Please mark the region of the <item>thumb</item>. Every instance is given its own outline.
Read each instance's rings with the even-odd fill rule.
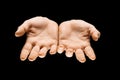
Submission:
[[[92,37],[92,38],[94,41],[98,41],[98,40],[100,37],[100,33],[93,25],[90,29],[90,33]]]
[[[28,23],[26,22],[24,22],[21,26],[20,25],[15,33],[15,36],[18,37],[20,37],[24,35],[26,31],[26,28],[28,28]]]

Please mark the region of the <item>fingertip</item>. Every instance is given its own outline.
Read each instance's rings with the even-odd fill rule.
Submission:
[[[25,61],[26,59],[26,58],[21,56],[20,59],[21,61]]]
[[[19,26],[21,27],[18,27],[17,31],[15,32],[15,36],[18,37],[19,37],[25,34],[25,30],[23,26]]]
[[[73,55],[70,53],[66,53],[66,57],[71,58]]]
[[[56,51],[50,51],[51,56],[52,55],[56,54]]]
[[[66,57],[71,58],[73,55],[73,49],[67,49],[66,52]]]
[[[98,39],[99,39],[101,34],[99,33],[101,32],[95,31],[92,35],[92,37],[94,41],[98,41]]]
[[[26,60],[29,53],[27,53],[29,52],[23,49],[21,53],[20,58],[21,61],[25,61]]]
[[[47,54],[48,48],[47,47],[43,47],[43,49],[42,47],[38,54],[40,58],[44,58]]]
[[[94,41],[98,41],[98,38],[96,37],[93,38]]]
[[[42,54],[39,54],[40,59],[41,58],[45,58],[46,55]]]
[[[50,51],[51,56],[52,55],[56,54],[57,46],[56,45],[52,45]]]
[[[62,45],[61,44],[58,48],[57,52],[60,54],[64,51],[64,46]]]
[[[92,61],[96,60],[96,56],[90,58],[92,59],[90,60],[94,60]]]
[[[15,32],[15,37],[20,37],[20,33],[19,32]]]
[[[28,60],[32,62],[36,60],[32,57],[29,57]]]
[[[58,50],[57,52],[60,54],[62,54],[63,51],[59,49]]]
[[[98,39],[98,34],[94,33],[93,32],[93,37],[96,42]]]
[[[80,61],[81,63],[85,63],[86,61],[86,59],[81,59]]]
[[[19,37],[23,36],[25,32],[23,32],[17,31],[16,33],[15,31],[15,36],[18,37]]]

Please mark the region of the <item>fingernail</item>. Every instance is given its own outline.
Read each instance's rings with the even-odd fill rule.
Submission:
[[[32,61],[36,60],[32,57],[27,58],[30,60],[28,61]]]
[[[60,54],[63,52],[63,48],[59,48],[58,51],[59,55]]]
[[[81,63],[85,63],[86,60],[85,59],[81,59]]]
[[[92,57],[91,60],[95,60],[96,58],[97,57]]]
[[[25,58],[21,58],[21,61],[25,61]]]
[[[95,41],[98,41],[98,38],[96,38]]]
[[[55,51],[50,51],[51,56],[52,55],[56,53]]]
[[[72,54],[73,53],[70,52],[66,53],[66,56],[70,58],[71,56],[72,58]]]
[[[46,57],[45,56],[44,53],[39,53],[39,57],[42,58]]]
[[[39,56],[40,58],[44,58],[46,56]]]

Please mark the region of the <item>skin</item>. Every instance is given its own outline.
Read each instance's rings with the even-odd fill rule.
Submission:
[[[25,21],[22,25],[20,25],[15,33],[16,38],[17,37],[20,37],[24,35],[26,33],[27,38],[26,41],[26,42],[21,51],[20,58],[23,61],[27,59],[28,57],[29,61],[33,61],[36,60],[37,57],[44,58],[46,55],[48,50],[50,49],[50,53],[51,55],[56,53],[57,49],[58,41],[58,27],[57,23],[45,17],[42,17],[38,16],[40,17],[35,17]]]
[[[83,63],[86,61],[85,55],[89,57],[89,59],[94,60],[96,59],[95,53],[90,44],[90,38],[91,36],[94,41],[98,41],[99,37],[100,37],[100,33],[93,25],[82,20],[72,20],[66,21],[60,24],[59,26],[59,28],[57,23],[45,17],[44,17],[38,16],[40,17],[35,17],[25,21],[22,25],[20,25],[15,33],[16,38],[17,37],[22,37],[25,33],[27,37],[26,42],[21,51],[20,58],[23,62],[25,60],[28,58],[29,61],[33,61],[36,60],[37,57],[44,58],[46,55],[48,50],[50,50],[50,52],[48,52],[52,55],[57,53],[55,52],[62,53],[64,52],[62,51],[66,51],[65,55],[68,57],[72,57],[75,52],[76,59],[80,62]]]
[[[94,41],[98,41],[99,37],[100,37],[100,33],[93,25],[82,20],[69,20],[71,21],[66,21],[60,24],[59,29],[59,40],[58,53],[63,53],[61,52],[66,51],[65,55],[68,57],[72,57],[74,52],[76,57],[76,58],[79,62],[84,63],[86,60],[85,55],[89,57],[89,59],[94,60],[96,59],[96,57],[94,52],[90,44],[90,35]]]

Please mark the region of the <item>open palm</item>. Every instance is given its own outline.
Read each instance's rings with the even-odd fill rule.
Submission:
[[[92,25],[82,20],[69,20],[71,21],[66,21],[60,24],[59,29],[59,42],[58,53],[62,53],[65,49],[66,53],[65,53],[67,57],[72,57],[73,55],[73,53],[75,53],[77,60],[83,63],[86,61],[85,54],[92,60],[95,60],[96,57],[94,52],[91,46],[90,45],[90,36],[92,36],[93,40],[97,41],[100,36],[100,32]]]
[[[25,34],[26,32],[27,38],[26,42],[22,50],[20,55],[20,59],[23,61],[27,59],[27,56],[30,61],[34,61],[39,55],[40,58],[44,58],[45,57],[48,50],[50,49],[50,54],[55,54],[57,49],[58,37],[58,27],[57,23],[45,17],[35,17],[33,18],[32,18],[28,20],[25,21],[22,25],[18,27],[18,29],[15,34],[16,37],[19,37]]]

